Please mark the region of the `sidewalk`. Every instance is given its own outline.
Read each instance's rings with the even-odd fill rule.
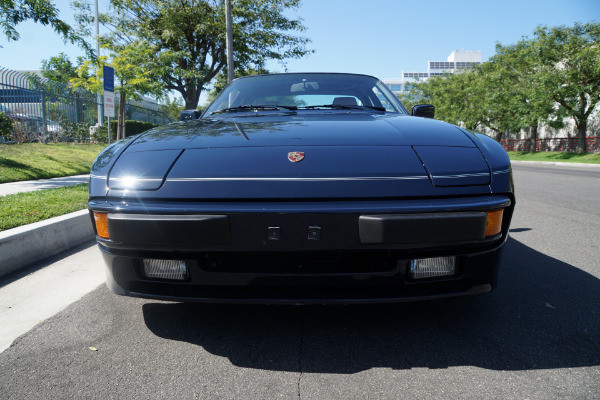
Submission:
[[[0,278],[20,269],[71,249],[84,243],[91,242],[95,237],[88,211],[84,209],[72,213],[0,232]],[[0,196],[18,193],[69,186],[89,182],[89,175],[79,175],[67,177],[0,184]]]
[[[46,179],[6,183],[0,184],[0,196],[2,196],[24,192],[56,188],[84,183],[89,183],[89,174],[84,175],[70,176],[65,177]]]

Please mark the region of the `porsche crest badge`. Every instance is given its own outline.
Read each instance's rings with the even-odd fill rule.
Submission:
[[[304,158],[305,157],[304,152],[289,152],[288,154],[288,158],[290,161],[295,163],[296,162],[302,161]]]

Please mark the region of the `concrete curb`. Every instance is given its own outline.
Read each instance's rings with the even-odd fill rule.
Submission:
[[[600,164],[582,163],[559,162],[539,161],[529,161],[515,160],[511,160],[511,164],[537,165],[543,166],[544,165],[562,166],[567,167],[575,167],[596,168],[600,168]]]
[[[19,269],[53,256],[79,245],[93,240],[95,236],[88,210],[83,210],[5,231],[0,233],[0,277],[4,276]]]

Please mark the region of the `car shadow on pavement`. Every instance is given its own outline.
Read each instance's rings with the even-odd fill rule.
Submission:
[[[359,306],[242,306],[154,303],[143,304],[143,315],[147,327],[158,337],[194,344],[213,354],[227,358],[236,366],[261,369],[300,372],[353,373],[379,367],[398,369],[425,368],[446,368],[454,366],[472,366],[496,370],[517,370],[584,367],[600,365],[600,280],[573,266],[545,255],[511,238],[505,247],[498,288],[489,294],[430,302]]]

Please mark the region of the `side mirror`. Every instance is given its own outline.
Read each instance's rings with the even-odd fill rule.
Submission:
[[[435,114],[435,108],[433,105],[429,104],[419,104],[421,105],[416,105],[411,108],[411,115],[413,116],[433,119]]]
[[[200,111],[198,110],[185,110],[180,113],[180,120],[183,121],[197,119],[200,117]]]

